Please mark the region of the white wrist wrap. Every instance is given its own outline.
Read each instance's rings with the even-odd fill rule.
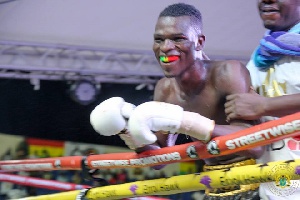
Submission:
[[[130,134],[127,133],[129,132],[125,133],[118,134],[119,136],[125,143],[130,149],[134,150],[139,147],[135,145],[135,142]]]
[[[211,139],[211,135],[213,130],[215,126],[215,121],[205,117],[204,117],[197,113],[192,112],[184,111],[183,116],[183,118],[179,129],[178,132],[183,133],[202,141],[207,142]]]

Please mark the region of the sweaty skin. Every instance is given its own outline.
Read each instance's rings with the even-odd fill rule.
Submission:
[[[211,137],[226,135],[249,127],[254,122],[241,120],[231,121],[230,125],[226,120],[225,110],[224,105],[227,95],[238,93],[248,93],[250,86],[250,78],[249,73],[243,64],[237,61],[219,61],[201,60],[200,54],[204,44],[205,39],[204,35],[198,33],[192,28],[189,16],[170,17],[159,17],[155,28],[153,50],[158,61],[164,73],[165,77],[158,81],[154,93],[154,100],[178,105],[184,108],[185,111],[195,112],[210,119],[215,120],[216,125]],[[226,156],[222,156],[205,160],[206,164],[212,165],[230,163],[249,158],[255,158],[260,156],[263,151],[261,147]],[[176,135],[169,134],[169,135],[157,132],[158,142],[161,147],[174,145],[176,139]],[[169,56],[175,56],[179,58],[173,61],[167,62],[162,61],[160,57],[167,57]]]

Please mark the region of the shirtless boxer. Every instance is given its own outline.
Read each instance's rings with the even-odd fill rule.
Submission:
[[[202,32],[202,20],[201,13],[193,6],[182,3],[178,3],[166,7],[159,15],[155,28],[153,50],[158,61],[164,73],[165,77],[158,81],[154,93],[154,101],[144,103],[134,108],[119,97],[109,99],[97,106],[91,114],[91,123],[96,131],[103,135],[113,135],[128,127],[127,134],[120,134],[122,138],[131,149],[155,144],[160,147],[173,146],[178,135],[173,133],[182,133],[190,136],[195,140],[206,142],[215,137],[232,133],[250,127],[253,121],[233,120],[227,123],[224,109],[224,105],[227,95],[237,93],[247,93],[250,88],[250,78],[249,73],[243,64],[235,60],[223,61],[212,61],[203,59],[203,49],[205,38]],[[206,159],[204,170],[224,169],[240,165],[255,164],[255,158],[259,157],[263,151],[261,147],[229,155]],[[205,199],[254,199],[258,197],[257,184],[253,184],[249,187],[239,186],[207,191]],[[115,107],[115,112],[110,116],[107,111],[108,104]],[[118,122],[115,130],[111,131],[112,120],[117,120]],[[129,119],[128,125],[124,118]]]

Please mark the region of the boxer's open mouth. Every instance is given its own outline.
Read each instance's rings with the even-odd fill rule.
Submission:
[[[179,56],[172,55],[174,56],[160,56],[160,61],[164,63],[167,63],[175,61],[179,59]]]

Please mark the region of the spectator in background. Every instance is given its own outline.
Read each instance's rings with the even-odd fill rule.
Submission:
[[[120,183],[124,183],[128,182],[128,174],[127,169],[121,169],[117,175],[118,176],[118,180]]]
[[[269,121],[286,115],[295,113],[300,111],[300,0],[258,0],[258,10],[263,23],[267,31],[261,40],[257,49],[255,49],[251,59],[247,65],[251,75],[253,89],[251,93],[243,94],[234,94],[227,96],[227,101],[225,104],[225,111],[227,115],[227,120],[243,119],[247,120],[262,119],[262,121]],[[300,159],[300,136],[297,137],[289,138],[268,145],[267,150],[262,157],[257,161],[263,163],[272,161]],[[271,191],[270,188],[277,188],[280,192],[282,188],[276,187],[275,183],[265,183],[261,184],[260,189],[261,198],[266,199],[274,199],[278,200],[285,199],[299,199],[300,195],[300,181],[291,181],[295,186],[290,193],[281,193],[285,196],[278,196],[278,192]]]
[[[29,155],[29,148],[27,143],[24,139],[24,141],[20,142],[17,147],[18,148],[16,148],[15,159],[21,160],[22,159],[28,159]]]

